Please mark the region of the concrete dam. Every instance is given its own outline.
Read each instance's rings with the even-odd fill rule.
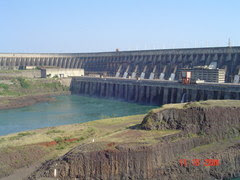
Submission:
[[[213,99],[240,99],[240,86],[239,82],[240,76],[240,47],[218,47],[214,48],[202,48],[180,49],[147,50],[137,51],[120,51],[110,52],[88,53],[42,53],[38,54],[34,53],[4,53],[0,54],[0,68],[2,69],[17,66],[48,66],[66,68],[80,68],[85,70],[86,75],[99,74],[103,75],[107,78],[76,77],[72,79],[71,88],[73,93],[104,97],[111,97],[126,100],[132,102],[160,105],[162,104]],[[215,68],[224,69],[226,73],[225,78],[225,83],[211,83],[184,85],[176,81],[179,79],[179,70],[182,68],[191,68],[195,66],[208,66],[214,64]],[[139,78],[142,80],[137,80]]]
[[[211,99],[240,99],[240,84],[228,84],[208,83],[198,84],[184,85],[175,81],[165,81],[144,79],[142,80],[129,79],[111,78],[104,78],[82,77],[77,77],[72,79],[71,89],[74,94],[80,94],[100,97],[105,98],[112,98],[124,100],[130,102],[155,105],[161,105],[171,103],[176,103],[194,101],[204,100]]]
[[[154,79],[177,80],[179,77],[177,71],[181,68],[209,65],[213,62],[215,62],[217,68],[226,70],[226,82],[233,82],[235,76],[240,74],[240,47],[218,47],[216,48],[203,48],[181,49],[148,50],[136,51],[121,51],[111,52],[89,53],[49,53],[51,54],[43,53],[38,54],[34,53],[0,53],[0,67],[23,66],[53,66],[65,68],[83,68],[85,72],[94,73],[104,73],[108,76],[115,76],[118,71],[119,77],[126,75],[130,75],[136,77],[142,76],[145,80],[150,78]]]

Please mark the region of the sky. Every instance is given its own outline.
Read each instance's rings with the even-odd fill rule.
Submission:
[[[216,47],[228,45],[229,38],[232,46],[240,45],[240,0],[0,0],[0,52],[45,53],[70,53],[91,52],[114,51],[117,47],[120,51],[124,50],[163,49],[172,48]]]

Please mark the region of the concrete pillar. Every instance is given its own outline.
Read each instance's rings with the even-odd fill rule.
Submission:
[[[186,102],[190,102],[192,97],[192,89],[186,89]]]
[[[101,86],[100,91],[100,96],[103,97],[104,97],[105,91],[105,84],[103,83],[101,83],[101,84],[100,88]]]
[[[120,65],[117,72],[116,73],[115,77],[120,77],[121,69],[122,69],[122,65]]]
[[[16,66],[16,64],[17,58],[15,57],[16,58],[12,58],[11,65],[12,66]]]
[[[97,83],[94,82],[93,85],[93,95],[97,95],[98,91],[97,87]]]
[[[123,84],[119,84],[118,89],[118,98],[122,99],[123,98],[122,94],[123,96]]]
[[[72,58],[66,58],[66,67],[64,68],[70,68],[70,62]]]
[[[144,66],[143,72],[141,73],[140,78],[143,79],[145,78],[145,73],[147,69],[147,66]]]
[[[199,96],[199,101],[203,101],[205,96],[205,94],[204,90],[200,90],[199,92],[198,90]]]
[[[231,93],[229,92],[224,92],[224,99],[231,99]]]
[[[177,99],[176,101],[177,95],[177,89],[176,88],[172,88],[171,95],[171,99],[170,103],[176,103]]]
[[[83,82],[79,82],[80,86],[79,84],[79,94],[83,94],[82,90],[83,88]]]
[[[133,85],[129,85],[128,90],[128,99],[127,99],[129,102],[134,100],[134,92],[135,94],[134,90],[134,86]]]
[[[139,86],[139,93],[138,102],[144,102],[144,88],[146,87],[142,86]]]
[[[68,68],[73,68],[71,66],[73,63],[74,57],[70,57],[69,59],[68,57],[68,63],[67,61],[68,65],[67,63]]]
[[[168,102],[168,98],[169,88],[165,87],[164,86],[163,97],[163,104],[167,104]]]
[[[160,80],[164,80],[165,76],[166,66],[164,66],[163,70],[160,74],[159,78]]]
[[[76,58],[72,58],[70,66],[70,68],[74,68],[76,60]]]
[[[127,78],[129,69],[130,66],[128,64],[126,71],[124,73],[123,78]]]
[[[16,61],[15,66],[19,66],[19,64],[20,58],[16,58],[16,59],[15,63]]]
[[[2,58],[0,64],[1,66],[6,67],[6,64],[7,58]]]
[[[156,69],[156,65],[155,65],[152,72],[151,73],[149,79],[154,79]]]
[[[87,89],[86,94],[88,94],[89,96],[90,92],[90,82],[87,82]]]
[[[139,85],[135,85],[134,99],[134,102],[138,102],[139,90]]]
[[[77,62],[78,62],[78,58],[74,58],[74,60],[72,64],[72,68],[76,68]]]
[[[65,58],[67,57],[63,58],[62,66],[60,67],[65,68],[66,68],[66,64],[67,58]]]
[[[146,89],[146,97],[145,102],[149,103],[150,101],[150,86],[147,86]]]
[[[128,98],[128,85],[126,83],[125,85],[124,88],[125,86],[124,91],[124,99],[127,100]]]
[[[97,82],[96,89],[96,95],[99,96],[101,95],[101,82]]]
[[[13,63],[14,58],[10,58],[7,62],[7,66],[9,67],[12,66],[12,61]]]
[[[192,89],[191,96],[191,100],[189,101],[196,101],[197,99],[197,95],[198,91],[196,89]]]
[[[58,64],[59,58],[57,57],[54,59],[53,66],[58,66]]]
[[[224,93],[222,91],[218,91],[217,99],[224,99]]]
[[[80,59],[78,58],[76,58],[74,66],[75,69],[79,67],[78,66]]]
[[[214,91],[207,91],[207,99],[214,99]]]
[[[180,103],[182,98],[183,93],[183,89],[179,88],[178,90],[177,88],[177,101],[175,102]]]
[[[109,83],[105,83],[105,97],[109,97]]]
[[[61,56],[58,60],[58,67],[62,67],[62,63],[63,59]]]
[[[156,99],[157,92],[157,88],[155,86],[151,86],[150,89],[150,104],[157,104]]]
[[[42,66],[43,66],[43,58],[39,58],[39,65]]]
[[[116,91],[115,93],[116,89],[116,85],[112,83],[111,84],[111,97],[115,97]]]
[[[83,61],[79,59],[78,68],[81,68],[79,69],[83,68]]]
[[[50,66],[50,58],[48,57],[49,58],[45,58],[45,64],[46,66]]]
[[[28,65],[31,66],[32,66],[33,57],[31,57],[30,59],[29,57]]]
[[[90,82],[89,87],[89,93],[91,96],[94,95],[94,86],[95,82]]]
[[[49,66],[53,66],[54,57],[53,57],[49,59]]]

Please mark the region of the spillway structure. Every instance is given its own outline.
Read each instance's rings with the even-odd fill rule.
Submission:
[[[74,93],[104,97],[111,97],[123,99],[134,102],[138,102],[161,105],[161,104],[190,101],[212,99],[239,99],[240,87],[240,47],[214,47],[210,48],[196,48],[174,49],[151,50],[131,51],[102,52],[92,53],[4,53],[0,53],[0,69],[17,66],[46,66],[66,68],[84,69],[86,74],[104,74],[107,78],[74,77],[71,84],[71,88]],[[179,76],[179,70],[183,68],[191,68],[195,66],[214,66],[214,68],[225,69],[226,74],[225,79],[225,83],[218,84],[211,83],[188,85],[184,85],[178,82]]]

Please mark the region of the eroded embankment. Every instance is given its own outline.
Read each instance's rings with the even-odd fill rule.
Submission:
[[[49,96],[57,95],[70,94],[70,93],[67,86],[61,84],[60,80],[56,79],[30,79],[19,77],[17,78],[12,78],[8,80],[1,80],[0,83],[0,110],[3,109],[7,109],[18,108],[35,104],[39,102],[45,102],[52,101],[55,99]]]
[[[140,126],[142,129],[153,130],[180,129],[179,133],[157,138],[158,143],[144,142],[138,142],[126,143],[119,143],[99,142],[82,145],[75,148],[57,160],[52,160],[45,163],[35,172],[28,179],[36,179],[40,177],[54,177],[54,171],[57,172],[56,176],[60,179],[72,179],[76,178],[85,179],[217,179],[235,177],[240,176],[240,150],[239,146],[240,114],[240,106],[227,106],[223,107],[209,106],[202,105],[198,106],[187,104],[183,107],[178,107],[164,108],[150,112],[144,119]],[[186,159],[190,160],[195,159],[220,159],[220,165],[216,166],[205,166],[201,163],[198,167],[191,164],[184,166],[179,166],[179,159]]]

